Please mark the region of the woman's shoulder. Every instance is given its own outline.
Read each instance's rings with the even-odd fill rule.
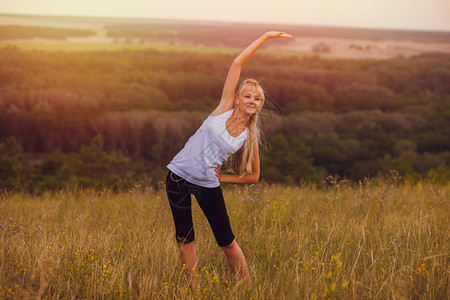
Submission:
[[[208,116],[213,118],[214,117],[223,116],[227,114],[227,113],[230,114],[234,111],[234,108],[228,109],[229,110],[221,109],[219,107],[217,108]]]

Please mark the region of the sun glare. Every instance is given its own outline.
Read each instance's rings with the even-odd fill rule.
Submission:
[[[377,28],[424,29],[450,30],[450,1],[444,0],[430,0],[426,1],[412,0],[367,0],[363,1],[345,0],[334,1],[328,0],[281,0],[276,2],[267,0],[232,0],[228,1],[216,0],[175,0],[171,1],[159,0],[137,0],[132,2],[121,0],[98,0],[90,1],[86,0],[72,1],[43,0],[39,1],[29,0],[3,0],[0,6],[0,12],[7,13],[94,16],[125,17],[135,17],[198,20],[261,23],[287,23],[309,25],[324,25]]]

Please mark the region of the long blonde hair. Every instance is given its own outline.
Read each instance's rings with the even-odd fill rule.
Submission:
[[[256,145],[260,143],[261,139],[261,132],[260,125],[258,120],[259,116],[259,109],[255,114],[251,116],[249,120],[249,124],[247,130],[247,136],[242,147],[238,151],[231,155],[229,162],[232,172],[233,172],[241,177],[248,174],[252,174],[252,166],[254,159],[254,153]],[[258,92],[262,99],[262,103],[261,107],[263,106],[265,101],[264,92],[262,88],[256,80],[252,79],[245,79],[241,84],[239,88],[236,93],[236,96],[240,97],[243,90],[249,86],[255,88]]]

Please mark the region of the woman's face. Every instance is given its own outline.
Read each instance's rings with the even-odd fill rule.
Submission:
[[[251,86],[248,86],[243,89],[238,97],[239,102],[238,105],[241,112],[244,112],[249,115],[252,115],[258,112],[261,108],[263,104],[263,99],[262,97],[256,88]]]

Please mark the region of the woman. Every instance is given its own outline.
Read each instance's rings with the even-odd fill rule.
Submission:
[[[194,135],[190,137],[184,147],[167,166],[169,170],[166,179],[166,190],[175,223],[177,241],[179,242],[181,259],[186,268],[186,273],[192,285],[196,287],[196,279],[194,273],[197,267],[197,258],[193,244],[194,238],[194,231],[191,210],[191,194],[194,194],[211,227],[218,244],[223,250],[233,270],[238,273],[243,281],[250,285],[251,281],[245,258],[239,246],[234,239],[226,209],[220,183],[254,183],[258,181],[260,172],[259,153],[259,130],[257,124],[258,114],[264,103],[264,94],[262,89],[255,80],[249,79],[244,81],[236,92],[237,84],[243,67],[257,50],[268,40],[274,38],[292,38],[292,36],[283,32],[270,31],[266,33],[251,44],[236,57],[230,68],[224,86],[221,99],[219,104],[203,123]],[[231,154],[231,169],[237,175],[221,175],[220,168],[223,163]]]

